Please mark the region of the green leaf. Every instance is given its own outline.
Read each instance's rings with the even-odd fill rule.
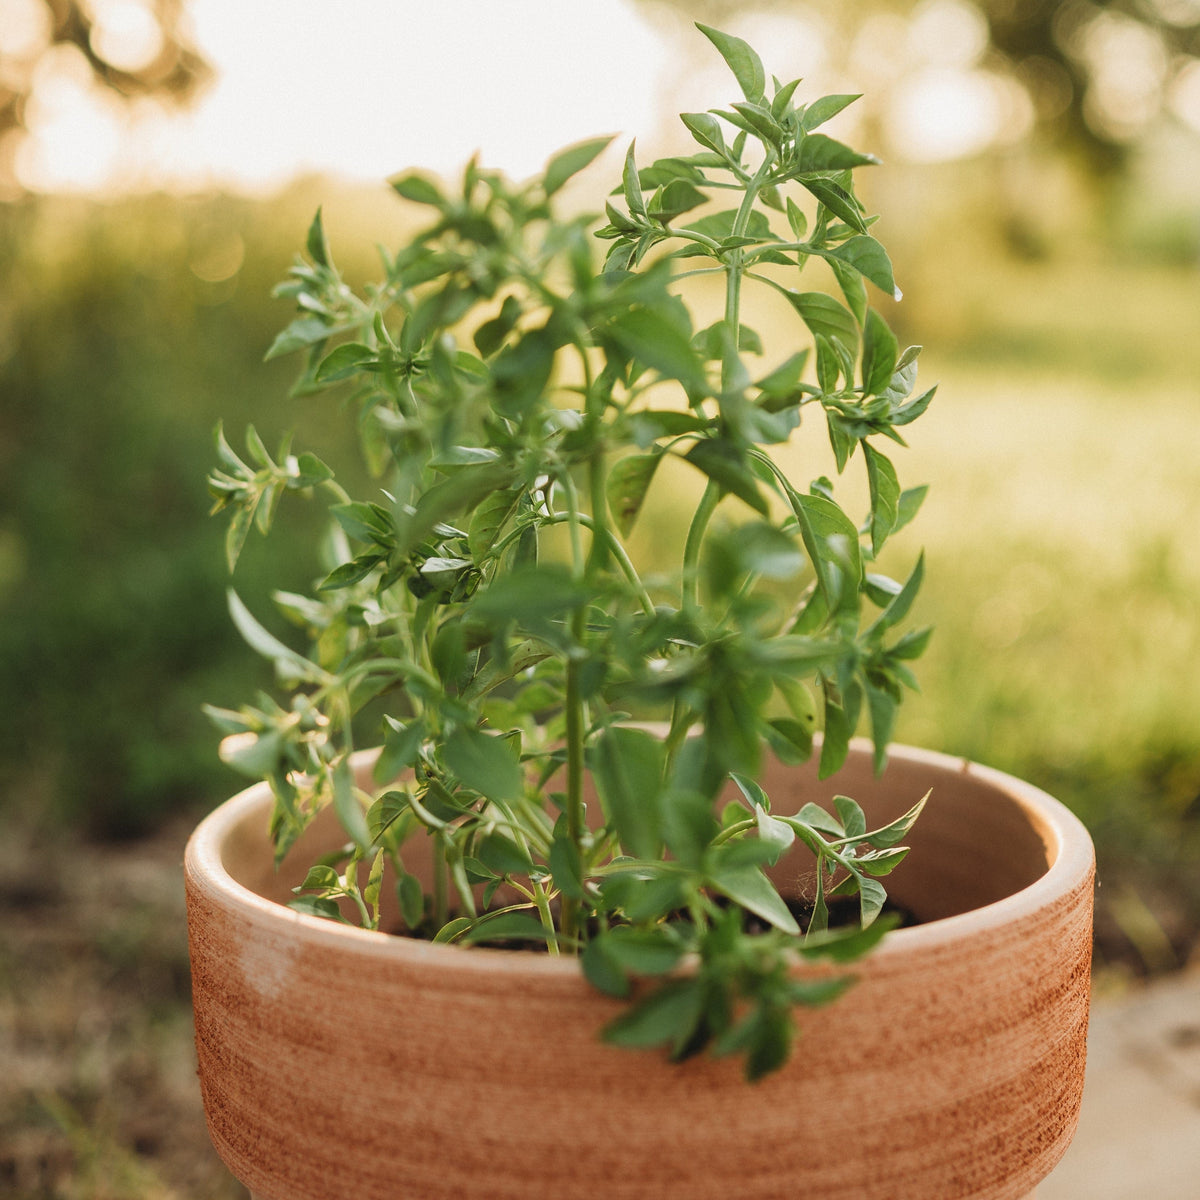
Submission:
[[[756,805],[755,810],[759,838],[773,848],[773,858],[769,861],[772,866],[783,853],[787,851],[796,839],[795,831],[785,822],[770,815],[764,807]]]
[[[372,843],[364,810],[357,798],[353,775],[348,757],[343,757],[333,769],[333,806],[343,828],[361,850],[368,848]]]
[[[668,224],[679,216],[707,202],[708,196],[687,179],[673,179],[655,193],[648,207],[648,214]]]
[[[677,966],[686,951],[683,943],[662,925],[639,930],[629,926],[619,926],[599,936],[604,943],[607,956],[624,970],[640,975],[658,975],[667,973]]]
[[[264,357],[264,361],[269,361],[300,349],[305,349],[328,338],[333,331],[327,321],[315,316],[304,316],[296,319],[277,335]]]
[[[642,448],[647,448],[660,438],[675,437],[704,429],[708,422],[690,413],[667,411],[643,410],[628,414],[629,427],[635,443]]]
[[[787,493],[789,502],[798,521],[803,542],[815,570],[829,610],[834,613],[851,611],[858,602],[858,584],[862,574],[861,558],[857,527],[835,502],[822,496],[804,495],[789,489]]]
[[[591,139],[568,146],[554,155],[548,163],[543,178],[543,188],[547,196],[553,195],[573,176],[584,169],[608,147],[614,138],[610,136]]]
[[[365,554],[340,565],[328,574],[318,586],[318,591],[332,591],[351,586],[361,581],[382,563],[386,562],[386,556],[378,554]]]
[[[856,268],[836,257],[830,256],[826,259],[838,282],[846,302],[860,326],[865,324],[868,305],[866,290],[862,275]]]
[[[842,838],[845,833],[844,829],[839,820],[818,805],[810,802],[804,805],[799,812],[792,818],[784,817],[783,820],[791,822],[796,828],[796,823],[804,824],[819,832],[836,839]]]
[[[277,730],[267,730],[256,734],[249,731],[224,739],[219,748],[219,756],[222,762],[242,774],[254,779],[263,779],[275,772],[284,756],[284,742],[282,733]]]
[[[795,171],[804,173],[850,170],[865,165],[878,165],[879,159],[874,156],[860,153],[843,144],[823,134],[809,134],[800,142],[798,161]]]
[[[711,801],[702,793],[686,787],[671,787],[661,799],[663,838],[673,857],[690,868],[698,869],[718,828]],[[720,741],[720,735],[710,720],[708,731],[711,738]],[[681,767],[686,764],[686,749],[677,762],[677,775],[682,773]],[[631,909],[626,911],[632,920],[635,912]]]
[[[681,113],[680,119],[692,134],[696,141],[714,151],[724,159],[727,153],[719,121],[709,113]]]
[[[867,631],[866,637],[875,637],[899,623],[907,614],[922,583],[924,570],[924,555],[922,551],[912,572],[901,590],[876,619]]]
[[[300,896],[289,901],[287,907],[295,911],[308,915],[336,921],[340,923],[350,925],[351,923],[342,916],[337,904],[334,900],[316,896]]]
[[[897,509],[897,518],[893,533],[908,524],[915,518],[929,491],[928,484],[902,491],[899,498]]]
[[[606,994],[623,999],[628,997],[631,991],[630,982],[626,974],[608,953],[608,939],[602,935],[590,940],[585,947],[581,956],[580,963],[584,976],[595,987]]]
[[[811,758],[813,747],[813,730],[810,724],[793,719],[780,717],[771,719],[762,730],[777,758],[786,765],[799,765]]]
[[[399,195],[411,201],[440,208],[446,203],[439,187],[425,175],[417,172],[409,172],[389,180],[391,188]]]
[[[686,455],[686,460],[703,472],[724,490],[737,496],[753,508],[765,516],[769,514],[769,506],[759,487],[757,478],[746,459],[734,444],[724,439],[705,439],[696,443]]]
[[[486,914],[478,919],[469,929],[459,935],[458,940],[466,945],[491,940],[519,940],[545,942],[550,940],[551,932],[536,918],[526,912],[505,912],[495,915]]]
[[[563,564],[549,563],[542,565],[528,566],[494,577],[486,589],[480,589],[471,602],[469,614],[494,627],[516,622],[527,628],[538,627],[551,619],[561,617],[587,602],[591,597],[586,587],[571,575]]]
[[[894,467],[890,460],[864,440],[862,446],[866,460],[871,508],[871,536],[873,553],[878,555],[884,543],[896,526],[900,493],[900,488]]]
[[[778,80],[775,80],[776,89],[770,105],[772,115],[780,121],[791,108],[791,99],[802,80],[797,79],[780,86]]]
[[[801,127],[807,132],[815,129],[829,120],[855,101],[861,98],[861,94],[837,94],[821,98],[806,106],[801,117]]]
[[[818,177],[806,178],[802,177],[799,181],[817,200],[838,217],[860,233],[866,233],[866,227],[858,202],[846,189],[828,179]]]
[[[800,953],[807,958],[828,958],[835,962],[842,963],[857,960],[873,949],[896,924],[896,918],[890,915],[872,923],[868,928],[849,927],[808,936],[800,947]]]
[[[863,234],[853,237],[829,250],[828,254],[845,262],[874,284],[887,295],[897,301],[902,300],[902,293],[895,283],[891,261],[884,248],[874,237]]]
[[[467,529],[468,548],[473,558],[478,564],[490,553],[501,531],[516,510],[522,493],[516,487],[499,490],[484,498],[472,513]]]
[[[867,843],[877,849],[888,849],[895,846],[905,838],[913,825],[920,815],[931,794],[928,790],[920,800],[902,816],[887,825],[872,831],[866,839]]]
[[[761,105],[744,102],[736,102],[731,105],[732,110],[742,118],[748,131],[759,138],[759,140],[778,147],[784,138],[784,132],[770,110]]]
[[[253,650],[274,662],[277,670],[282,674],[303,680],[325,684],[332,682],[332,677],[319,667],[277,639],[258,623],[231,588],[227,593],[228,607],[234,623],[242,637]]]
[[[898,351],[897,339],[881,316],[874,309],[867,313],[863,345],[862,378],[864,395],[881,395],[887,388],[893,375]]]
[[[234,572],[252,525],[256,505],[247,505],[234,510],[230,519],[225,538],[225,548],[227,567],[230,573]]]
[[[758,807],[766,811],[770,811],[770,800],[763,788],[754,780],[749,777],[737,772],[731,772],[730,777],[751,807],[752,808]]]
[[[701,361],[691,345],[691,335],[657,309],[635,308],[619,313],[605,329],[627,354],[667,377],[677,379],[690,389],[704,391],[706,382]]]
[[[896,426],[902,426],[910,423],[918,418],[927,409],[937,390],[936,385],[907,404],[894,409],[890,415],[890,422]]]
[[[516,754],[505,738],[484,732],[474,726],[459,725],[446,740],[443,749],[443,758],[447,766],[463,784],[489,798],[502,801],[519,799],[524,791],[523,773]]]
[[[323,228],[322,209],[318,208],[310,225],[307,236],[306,243],[307,252],[311,260],[320,266],[328,268],[332,266],[327,239]]]
[[[665,751],[660,739],[645,731],[621,726],[610,726],[597,738],[592,755],[594,777],[601,802],[625,852],[643,858],[654,859],[660,853],[662,841],[660,801]]]
[[[665,917],[686,904],[686,889],[681,878],[674,874],[647,878],[640,872],[621,875],[609,875],[603,880],[602,891],[604,904],[612,911],[622,911],[631,922],[640,922]]]
[[[378,353],[362,343],[350,342],[338,346],[322,360],[316,370],[314,378],[321,383],[338,381],[359,373],[366,365],[378,363]]]
[[[889,875],[909,854],[909,849],[905,847],[897,847],[892,849],[873,851],[858,855],[855,861],[857,865],[863,872],[876,877]]]
[[[432,939],[433,943],[451,943],[458,939],[462,934],[472,926],[474,919],[468,916],[463,916],[452,919],[439,929]]]
[[[376,799],[369,808],[366,815],[367,828],[372,844],[378,844],[382,842],[399,819],[411,810],[407,793],[396,789],[385,793]]]
[[[699,233],[724,243],[733,241],[732,232],[739,214],[738,209],[728,209],[706,215],[684,227],[689,231]],[[745,227],[745,239],[740,240],[739,244],[779,240],[772,230],[767,215],[758,210],[753,210],[749,220]]]
[[[783,581],[794,577],[805,566],[805,557],[792,537],[769,522],[755,521],[739,527],[730,535],[738,566],[744,572],[752,572],[766,579]]]
[[[396,891],[402,918],[410,931],[416,929],[422,922],[424,915],[424,893],[419,879],[414,875],[405,873],[397,882]]]
[[[374,857],[366,885],[363,891],[363,900],[375,910],[376,920],[378,917],[378,907],[382,885],[383,874],[386,856],[384,850],[380,849]]]
[[[696,26],[714,45],[732,71],[746,99],[754,104],[764,100],[766,78],[764,67],[757,53],[743,40],[698,22]]]
[[[663,456],[660,451],[648,454],[629,455],[615,462],[610,470],[606,486],[606,497],[616,525],[623,536],[628,537],[635,523],[656,470]]]
[[[640,184],[635,158],[635,143],[631,142],[625,160],[623,172],[623,193],[631,216],[638,217],[646,217],[646,207]]]
[[[499,831],[493,831],[479,840],[476,845],[476,854],[480,861],[490,870],[499,875],[527,875],[535,868],[528,852],[509,836]]]
[[[330,865],[318,864],[309,868],[303,882],[294,891],[317,889],[322,890],[340,888],[340,878],[337,871]]]
[[[881,912],[886,901],[887,897],[885,888],[874,879],[862,875],[858,875],[860,903],[860,919],[863,927],[867,928],[874,922]]]
[[[850,740],[854,732],[854,725],[842,704],[838,702],[830,686],[826,683],[824,695],[824,733],[817,777],[824,779],[836,773],[844,763],[848,753]]]
[[[703,1008],[704,993],[698,979],[671,980],[655,989],[606,1027],[602,1035],[605,1041],[615,1045],[633,1048],[646,1048],[670,1043],[677,1051],[687,1043],[700,1019]]]
[[[865,816],[860,805],[850,797],[836,794],[833,799],[834,806],[846,837],[856,838],[865,833],[867,828]]]
[[[332,506],[329,511],[348,535],[359,541],[376,543],[386,547],[395,540],[395,530],[389,514],[379,506],[360,502],[351,502]]]
[[[306,452],[299,455],[296,465],[297,474],[289,479],[288,486],[297,489],[312,487],[333,478],[334,472],[328,466],[312,453]]]
[[[752,867],[739,867],[723,870],[719,866],[710,872],[709,881],[715,889],[744,908],[786,933],[799,934],[800,929],[787,906],[773,885],[760,869]]]
[[[911,631],[900,638],[888,651],[891,659],[911,660],[918,658],[925,652],[933,632],[933,627],[926,627],[919,630]]]
[[[853,314],[836,300],[824,293],[810,292],[806,293],[788,293],[787,298],[813,334],[839,340],[848,349],[852,350],[858,345],[858,328]]]
[[[583,882],[583,870],[579,849],[569,835],[567,818],[564,813],[556,823],[548,857],[548,864],[555,884],[566,897],[581,901],[586,898]]]

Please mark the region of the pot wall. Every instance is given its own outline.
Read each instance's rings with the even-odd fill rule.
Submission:
[[[304,861],[272,879],[266,829],[271,797],[263,786],[241,794],[202,823],[187,850],[187,881],[198,1056],[209,1130],[226,1164],[263,1200],[323,1200],[334,1189],[344,1195],[442,1200],[475,1193],[499,1200],[562,1200],[588,1197],[738,1200],[834,1196],[856,1200],[1019,1200],[1062,1157],[1076,1125],[1083,1078],[1089,983],[1093,857],[1084,827],[1056,801],[1013,778],[950,758],[897,747],[883,781],[872,777],[867,746],[856,745],[848,771],[821,785],[810,768],[774,768],[764,783],[779,812],[841,790],[861,801],[873,824],[901,813],[932,786],[933,796],[910,840],[914,851],[890,879],[889,891],[929,922],[894,934],[854,971],[860,979],[840,1003],[799,1013],[801,1033],[792,1062],[757,1086],[745,1085],[736,1061],[703,1058],[680,1064],[599,1044],[597,1032],[621,1007],[586,984],[574,963],[526,953],[446,947],[343,927],[288,911],[264,896],[286,897]],[[792,859],[779,866],[802,884],[806,864]]]

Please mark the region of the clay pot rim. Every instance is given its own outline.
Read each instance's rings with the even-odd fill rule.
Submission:
[[[184,865],[189,884],[221,908],[233,910],[285,938],[312,943],[332,942],[344,950],[370,957],[385,956],[459,972],[564,977],[579,975],[578,961],[572,957],[555,958],[541,953],[439,944],[337,923],[296,911],[260,895],[235,880],[224,867],[221,849],[232,831],[260,808],[265,819],[272,800],[268,784],[258,783],[229,798],[199,823],[186,845]],[[891,745],[888,758],[937,771],[965,775],[1006,795],[1022,809],[1045,845],[1050,865],[1044,874],[1025,888],[975,910],[892,931],[872,954],[882,958],[950,946],[972,936],[1031,917],[1074,890],[1094,867],[1091,838],[1081,821],[1060,802],[1028,782],[964,758],[908,746]],[[858,737],[852,741],[852,752],[870,755],[870,742]],[[356,759],[367,761],[378,751],[363,751]]]

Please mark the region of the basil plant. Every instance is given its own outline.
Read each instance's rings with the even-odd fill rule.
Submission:
[[[242,457],[219,435],[210,492],[227,515],[231,570],[252,526],[267,534],[284,495],[326,503],[331,524],[312,594],[276,593],[275,602],[306,639],[301,651],[273,636],[231,591],[231,616],[250,647],[274,663],[282,698],[210,713],[225,734],[221,756],[274,792],[273,840],[280,859],[320,808],[331,803],[346,831],[343,853],[313,865],[294,907],[339,921],[347,899],[365,927],[378,929],[385,890],[398,898],[398,933],[445,943],[497,945],[575,956],[596,988],[631,1001],[604,1035],[618,1045],[742,1054],[750,1079],[774,1070],[789,1056],[795,1006],[831,1000],[848,979],[794,971],[798,957],[855,958],[883,935],[884,878],[907,852],[901,843],[921,804],[888,827],[870,829],[853,799],[779,813],[758,781],[765,755],[796,764],[818,751],[821,777],[838,771],[857,726],[869,725],[878,769],[928,630],[900,632],[922,578],[919,559],[902,583],[871,569],[890,537],[917,513],[925,488],[902,490],[888,452],[934,394],[915,393],[918,347],[904,349],[869,301],[871,289],[898,298],[891,264],[855,191],[854,172],[877,161],[820,132],[855,96],[797,100],[797,82],[771,81],[745,41],[699,25],[731,69],[742,97],[723,108],[681,115],[696,152],[640,165],[632,145],[601,217],[559,213],[561,189],[605,150],[610,138],[573,144],[521,184],[472,162],[453,189],[412,171],[390,185],[429,219],[383,262],[379,280],[357,293],[339,275],[317,212],[302,256],[278,290],[300,310],[268,352],[303,356],[298,395],[338,392],[358,432],[373,484],[355,497],[316,453],[270,452],[252,428]],[[860,520],[845,512],[826,476],[801,486],[780,462],[798,432],[830,443],[836,473],[861,454],[870,500]],[[626,547],[632,533],[689,474],[699,499],[679,523],[681,545],[644,572]],[[797,840],[816,856],[815,895],[789,904],[764,872]],[[748,286],[769,291],[795,334],[780,354],[740,319]],[[350,770],[355,746],[382,743],[370,790]],[[688,299],[711,293],[723,285],[723,315],[701,328]],[[406,867],[423,841],[436,866],[430,895]],[[858,898],[851,923],[830,930],[830,897]],[[834,294],[804,287],[818,259]]]

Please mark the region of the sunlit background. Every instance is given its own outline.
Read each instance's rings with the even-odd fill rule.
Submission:
[[[414,216],[381,181],[412,165],[453,173],[473,154],[519,178],[565,143],[605,132],[620,135],[577,191],[614,179],[629,138],[643,160],[688,146],[676,113],[734,98],[726,70],[690,22],[704,19],[752,41],[779,77],[805,76],[810,93],[864,92],[834,131],[885,160],[863,184],[906,298],[887,315],[907,341],[924,343],[922,378],[942,387],[897,463],[904,484],[932,483],[931,499],[898,554],[929,553],[922,614],[938,631],[901,724],[901,738],[990,762],[1048,787],[1088,821],[1101,853],[1097,962],[1112,984],[1184,965],[1200,940],[1200,122],[1200,0],[590,0],[0,0],[0,708],[6,729],[0,763],[0,900],[36,916],[86,893],[98,935],[79,943],[75,976],[43,971],[58,997],[85,996],[92,1008],[43,1002],[32,1024],[42,1050],[0,1100],[0,1187],[16,1179],[19,1195],[234,1197],[196,1131],[191,1076],[162,1066],[186,1041],[186,963],[142,869],[195,815],[240,784],[219,765],[200,703],[238,704],[270,681],[228,628],[220,522],[208,519],[204,484],[215,420],[350,450],[337,408],[286,398],[292,366],[260,361],[288,307],[269,298],[321,203],[336,255],[354,279],[373,269],[374,242],[396,240]],[[311,527],[303,513],[277,545],[252,543],[236,584],[253,608],[266,615],[269,587],[308,585]],[[0,1062],[17,986],[34,987],[13,949],[0,953]],[[121,888],[86,873],[93,852],[134,864]],[[79,1058],[70,1049],[89,1020],[108,1030],[105,1055]],[[53,1191],[84,1160],[97,1164],[91,1191]],[[117,982],[131,971],[156,1008],[132,1010]]]

